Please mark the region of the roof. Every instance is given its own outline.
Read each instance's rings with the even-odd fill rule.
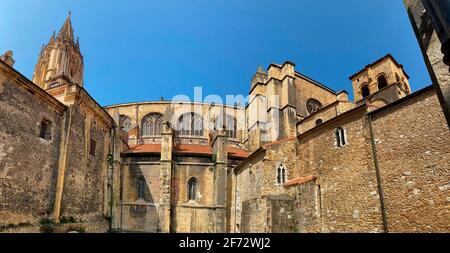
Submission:
[[[283,185],[286,187],[296,185],[298,185],[315,180],[317,179],[317,177],[312,175],[307,175],[309,176],[300,177],[289,180]]]
[[[401,69],[406,77],[407,78],[409,79],[409,77],[405,70],[403,69],[403,65],[399,64],[391,54],[388,54],[383,57],[368,65],[367,65],[362,69],[348,78],[351,80],[356,77],[356,76],[360,74],[367,69],[372,67],[387,58],[390,58],[397,67]]]
[[[189,144],[179,144],[174,146],[173,152],[177,154],[182,154],[205,155],[209,156],[213,154],[212,149],[209,145]],[[140,144],[131,147],[127,150],[122,153],[127,154],[132,154],[153,153],[161,153],[161,144]],[[237,148],[231,147],[227,147],[229,157],[240,158],[244,158],[248,157],[249,153],[245,150]]]
[[[222,104],[217,103],[197,102],[190,101],[174,100],[166,100],[162,101],[153,101],[133,102],[115,104],[104,106],[105,109],[127,106],[140,105],[159,104],[177,105],[179,104],[188,105],[193,105],[214,106],[221,106],[227,108],[240,109],[244,109],[244,107],[242,106]]]
[[[275,145],[283,143],[289,141],[295,140],[298,138],[295,136],[291,137],[289,137],[282,139],[270,142],[263,145],[261,145],[265,148]]]

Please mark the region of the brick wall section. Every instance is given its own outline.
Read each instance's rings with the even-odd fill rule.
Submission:
[[[65,183],[62,201],[61,217],[71,217],[91,223],[98,223],[98,231],[106,231],[107,227],[107,223],[103,216],[103,205],[105,190],[104,188],[106,180],[106,157],[109,151],[105,143],[109,143],[109,132],[93,122],[94,120],[89,117],[85,111],[81,109],[78,103],[71,106],[73,111],[72,120],[72,126],[69,134],[68,155],[68,163],[65,175]],[[90,155],[90,139],[95,140],[95,155]]]
[[[302,176],[313,175],[317,177],[316,183],[320,185],[321,207],[322,222],[318,230],[324,232],[343,232],[347,231],[358,232],[379,232],[383,230],[380,205],[377,189],[377,184],[370,145],[370,136],[366,126],[365,108],[353,110],[350,114],[337,120],[331,121],[314,130],[299,136],[299,171]],[[348,145],[341,148],[336,147],[335,129],[339,126],[346,130]],[[309,231],[317,229],[313,223],[311,228],[304,223],[304,230]]]
[[[297,221],[297,232],[319,232],[321,225],[321,199],[319,186],[317,185],[315,181],[310,181],[297,186],[297,197],[295,203],[295,213]]]
[[[37,226],[40,219],[52,214],[56,174],[57,172],[62,123],[62,114],[57,113],[52,107],[41,99],[27,91],[17,84],[17,79],[13,78],[2,68],[0,74],[0,206],[0,226],[11,225],[22,223],[31,223]],[[52,122],[52,136],[51,141],[44,140],[39,137],[40,124],[44,117]],[[39,231],[36,227],[28,227],[21,231]]]
[[[271,219],[268,219],[269,226],[268,230],[272,233],[291,233],[296,232],[297,228],[296,221],[295,210],[294,199],[287,196],[281,196],[267,196],[268,206],[268,212],[267,216]]]
[[[393,107],[382,110],[374,115],[373,124],[380,168],[387,215],[388,227],[390,232],[448,232],[450,228],[450,211],[449,207],[450,199],[449,189],[450,185],[450,167],[449,163],[450,155],[450,132],[446,125],[445,119],[434,90],[428,88],[426,92]]]
[[[403,0],[415,33],[419,43],[428,69],[434,86],[441,101],[441,106],[447,118],[447,123],[450,127],[450,74],[449,67],[443,61],[443,55],[441,51],[442,44],[438,37],[429,15],[424,15],[424,7],[421,0]],[[429,21],[430,25],[426,25]]]
[[[268,215],[267,207],[268,203],[266,198],[254,198],[248,200],[242,201],[241,208],[241,218],[239,223],[239,232],[246,233],[265,233],[269,232],[267,221],[267,213]]]

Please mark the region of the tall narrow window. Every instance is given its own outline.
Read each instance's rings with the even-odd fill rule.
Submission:
[[[161,134],[163,119],[163,115],[159,113],[151,113],[147,115],[142,119],[142,136],[160,136]]]
[[[398,83],[400,83],[400,78],[398,74],[395,74],[397,84]]]
[[[203,134],[203,121],[202,117],[198,114],[191,112],[181,115],[178,120],[177,129],[177,134],[181,136],[202,136]]]
[[[361,87],[361,94],[363,98],[365,98],[370,95],[370,91],[367,85],[365,85]]]
[[[141,175],[138,179],[137,184],[137,191],[138,199],[143,199],[145,198],[146,186],[145,178],[142,176]]]
[[[380,75],[377,79],[378,85],[378,90],[382,89],[388,86],[388,84],[385,76],[384,75]]]
[[[285,166],[282,164],[280,164],[277,168],[277,184],[281,185],[285,183],[286,183],[287,179],[286,170]]]
[[[49,120],[45,119],[44,118],[41,122],[40,127],[39,137],[46,140],[51,140],[52,136],[51,135],[51,122]]]
[[[188,182],[188,200],[196,200],[197,190],[197,179],[195,178],[190,178]]]
[[[342,147],[346,145],[347,144],[346,140],[345,131],[342,127],[337,127],[335,131],[336,137],[336,143],[337,147]]]
[[[91,139],[90,140],[90,148],[89,152],[91,156],[95,156],[96,143],[95,140]]]

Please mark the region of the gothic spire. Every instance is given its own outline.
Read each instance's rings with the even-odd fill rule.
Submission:
[[[71,21],[71,13],[70,11],[63,25],[58,33],[57,39],[67,40],[73,43],[74,41],[74,35],[72,26]]]

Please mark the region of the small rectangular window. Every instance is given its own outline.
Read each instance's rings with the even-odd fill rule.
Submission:
[[[51,122],[49,120],[45,119],[44,118],[41,122],[40,127],[39,137],[46,140],[51,140]]]
[[[89,150],[90,155],[95,156],[96,143],[95,140],[91,139],[90,142],[90,152]]]

